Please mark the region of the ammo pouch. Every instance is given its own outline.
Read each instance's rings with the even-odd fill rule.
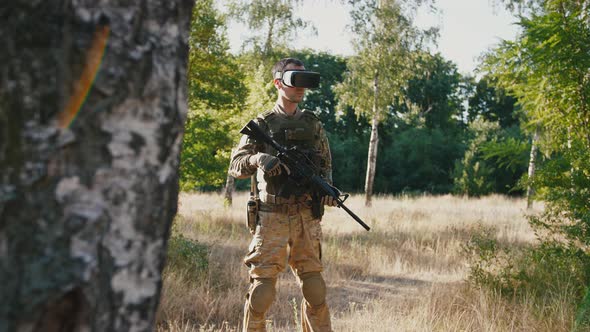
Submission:
[[[256,229],[257,223],[258,214],[259,206],[259,202],[260,202],[256,197],[250,196],[250,197],[247,203],[247,226],[251,234],[254,234]]]
[[[311,205],[312,211],[312,216],[317,219],[321,219],[324,213],[324,207],[321,201],[321,196],[316,192],[315,191],[312,195],[312,207]]]
[[[249,199],[247,203],[247,225],[248,229],[252,235],[255,233],[257,224],[258,213],[260,206],[260,200],[257,194],[256,181],[256,176],[255,174],[251,176],[251,190]]]

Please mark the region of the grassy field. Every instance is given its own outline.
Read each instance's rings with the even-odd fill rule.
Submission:
[[[463,249],[473,236],[485,230],[503,245],[518,247],[533,243],[534,235],[525,219],[525,200],[494,196],[477,199],[467,199],[450,196],[406,198],[385,196],[375,197],[372,208],[364,208],[362,196],[352,196],[346,204],[373,228],[368,233],[340,209],[328,208],[323,220],[324,237],[322,250],[334,331],[568,331],[573,313],[567,305],[553,307],[549,316],[534,302],[513,301],[488,290],[475,287],[466,282],[469,270],[469,258]],[[244,296],[248,286],[248,276],[242,260],[250,239],[245,223],[246,194],[237,194],[232,208],[224,207],[222,198],[215,194],[181,194],[178,215],[174,227],[174,233],[204,245],[208,263],[199,269],[166,268],[164,276],[163,290],[158,318],[158,331],[240,331]],[[301,300],[300,292],[289,270],[279,277],[277,298],[268,315],[268,331],[298,331],[298,304]],[[537,203],[536,214],[541,209]]]

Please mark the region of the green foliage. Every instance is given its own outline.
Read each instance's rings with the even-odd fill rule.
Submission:
[[[518,171],[522,171],[527,166],[531,147],[527,142],[515,137],[508,136],[504,138],[494,137],[492,141],[486,142],[481,146],[481,150],[484,160],[493,160],[498,167],[514,173]]]
[[[586,287],[586,294],[582,300],[577,314],[574,326],[573,331],[578,331],[587,330],[590,325],[590,289]]]
[[[454,193],[471,196],[479,196],[494,193],[517,194],[523,192],[520,183],[527,170],[531,146],[522,134],[518,127],[501,128],[497,122],[489,122],[481,118],[470,123],[468,130],[471,136],[470,144],[461,160],[456,162],[454,173]]]
[[[484,67],[499,85],[515,96],[532,125],[541,125],[546,132],[546,137],[550,139],[544,141],[542,148],[546,150],[558,148],[560,138],[564,135],[564,128],[570,128],[571,140],[581,139],[590,144],[588,133],[590,129],[589,120],[590,80],[587,73],[590,66],[590,26],[587,21],[588,1],[575,2],[559,0],[538,2],[542,8],[529,18],[522,17],[520,23],[523,31],[516,41],[504,41],[499,48],[487,56]]]
[[[507,94],[503,88],[499,87],[496,81],[492,78],[485,76],[475,83],[470,77],[466,79],[469,107],[467,113],[468,126],[466,132],[468,147],[462,159],[456,161],[454,179],[455,184],[454,192],[462,195],[478,196],[493,193],[521,194],[523,176],[527,170],[530,153],[530,145],[519,127],[519,110],[515,105],[515,99]]]
[[[590,274],[588,256],[576,248],[565,248],[558,242],[545,242],[540,245],[505,243],[498,239],[498,230],[494,228],[485,228],[480,225],[470,240],[464,247],[464,252],[470,259],[470,269],[468,281],[474,286],[487,288],[503,296],[512,301],[528,303],[534,303],[537,309],[536,314],[546,319],[553,315],[573,310],[587,292],[585,285],[590,281]],[[587,327],[581,318],[578,327]]]
[[[348,59],[347,66],[347,71],[342,82],[335,86],[335,90],[338,97],[338,111],[344,113],[347,109],[352,108],[358,116],[365,116],[371,120],[371,140],[369,140],[367,174],[365,184],[367,198],[366,205],[370,205],[370,196],[373,192],[378,150],[378,124],[388,117],[390,106],[399,102],[403,97],[404,89],[413,72],[413,66],[416,53],[423,45],[424,41],[433,38],[437,33],[433,30],[423,31],[413,25],[413,15],[418,7],[423,1],[404,2],[393,0],[386,1],[376,0],[364,0],[362,1],[348,1],[352,8],[351,15],[353,21],[351,28],[355,36],[353,43],[356,54]]]
[[[462,155],[464,147],[450,135],[446,135],[440,128],[431,129],[410,127],[396,134],[391,142],[383,141],[381,153],[381,161],[378,166],[375,187],[377,192],[391,192],[395,193],[406,192],[448,193],[452,187],[452,173],[455,160]]]
[[[468,111],[468,119],[470,122],[479,117],[491,122],[498,122],[501,127],[505,128],[518,125],[519,121],[518,114],[519,110],[516,106],[516,98],[507,94],[505,90],[497,86],[496,79],[485,76],[475,84],[475,90],[472,96],[469,97],[468,102],[469,106]]]
[[[308,90],[301,106],[306,109],[312,110],[320,119],[327,132],[336,133],[338,124],[336,122],[336,109],[337,99],[333,87],[342,81],[343,75],[346,69],[346,62],[344,58],[323,52],[315,52],[311,50],[300,50],[292,53],[292,56],[296,57],[304,62],[308,70],[318,71],[322,74],[319,89]]]
[[[201,244],[194,240],[188,239],[181,234],[173,230],[172,234],[168,241],[167,262],[167,269],[182,271],[188,274],[189,279],[196,279],[203,275],[207,271],[209,264],[208,258],[209,254],[209,250],[205,245]]]
[[[406,100],[413,105],[417,106],[419,110],[419,116],[424,119],[424,124],[428,129],[441,128],[447,132],[455,131],[462,126],[462,115],[464,111],[460,94],[461,77],[457,70],[456,65],[451,62],[444,59],[440,54],[432,55],[425,52],[417,52],[416,60],[414,64],[414,72],[408,83],[407,89],[404,94]],[[407,108],[406,104],[402,104],[400,108],[400,112],[407,112]]]
[[[221,121],[213,115],[207,114],[197,114],[190,112],[185,127],[185,134],[183,138],[183,148],[180,167],[180,186],[182,191],[207,190],[212,190],[223,186],[226,179],[227,169],[229,162],[231,148],[234,142],[229,134],[230,130],[230,125]]]
[[[422,31],[412,26],[412,14],[418,6],[431,1],[396,2],[390,1],[379,2],[371,0],[356,2],[352,4],[358,54],[347,59],[311,50],[288,50],[281,40],[288,40],[289,32],[282,32],[266,25],[273,20],[296,20],[293,11],[298,2],[291,4],[279,1],[259,1],[248,4],[244,1],[230,1],[231,17],[253,21],[251,29],[262,31],[254,43],[259,46],[236,57],[228,53],[228,45],[225,35],[225,17],[216,11],[212,0],[199,0],[196,4],[190,36],[189,75],[189,113],[186,125],[181,162],[181,190],[217,190],[224,185],[231,150],[240,136],[237,132],[245,122],[273,106],[276,99],[276,90],[272,83],[270,68],[278,59],[288,56],[300,58],[310,70],[317,70],[323,75],[319,90],[309,90],[301,107],[313,110],[321,119],[331,142],[335,184],[346,191],[361,191],[364,186],[370,126],[369,121],[373,115],[373,86],[375,71],[379,72],[378,114],[380,119],[380,157],[377,167],[375,190],[384,193],[398,193],[404,191],[443,193],[452,191],[456,176],[466,181],[458,192],[485,193],[511,191],[523,172],[523,149],[528,145],[522,137],[504,132],[491,137],[473,147],[465,122],[466,79],[459,75],[455,65],[438,54],[432,55],[420,50],[424,43],[436,34],[434,30]],[[506,96],[491,77],[481,84],[480,93],[473,83],[478,108],[470,109],[471,118],[497,119],[501,124],[517,122]],[[236,181],[238,189],[247,189],[249,181]],[[471,146],[473,150],[470,157],[464,151]]]
[[[235,60],[228,52],[229,47],[224,33],[225,19],[215,10],[213,0],[199,0],[195,4],[189,40],[188,97],[189,110],[183,140],[180,169],[180,186],[182,190],[210,190],[220,187],[224,183],[231,150],[234,140],[233,132],[238,130],[234,115],[238,112],[241,102],[245,97],[247,91],[243,82],[244,78]]]
[[[540,234],[542,240],[565,237],[567,245],[588,252],[589,205],[588,180],[590,174],[588,152],[590,148],[590,77],[588,73],[590,66],[590,26],[588,22],[588,1],[575,2],[558,0],[537,1],[529,17],[521,17],[522,34],[513,42],[505,42],[486,58],[486,68],[498,83],[517,97],[532,125],[544,127],[544,136],[540,143],[540,148],[548,159],[540,168],[533,180],[546,204],[546,213],[532,224],[548,232]]]
[[[541,269],[545,266],[552,266],[546,278],[558,283],[562,275],[572,275],[576,291],[574,301],[581,301],[580,290],[589,285],[588,272],[590,268],[590,164],[590,75],[590,25],[588,21],[589,1],[542,0],[506,0],[507,5],[517,7],[521,13],[520,20],[522,31],[515,41],[506,41],[486,57],[485,68],[500,86],[516,97],[527,119],[527,128],[544,128],[539,145],[545,159],[538,169],[534,178],[529,180],[537,189],[539,198],[545,201],[545,209],[542,215],[530,220],[537,233],[540,244],[536,250],[552,260],[547,261],[531,260],[529,269]],[[578,318],[578,324],[589,321],[589,312],[583,306]],[[545,294],[549,294],[551,282],[546,282]],[[584,278],[579,278],[578,270],[586,272]]]
[[[541,217],[532,219],[533,225],[544,231],[543,235],[548,238],[559,238],[563,240],[565,245],[569,247],[578,247],[589,255],[590,237],[590,163],[590,153],[580,141],[572,142],[572,148],[558,154],[554,155],[539,168],[535,180],[535,185],[546,188],[542,195],[549,203]]]
[[[333,165],[333,181],[335,186],[342,190],[349,192],[357,192],[362,190],[365,179],[363,175],[366,169],[367,157],[368,135],[361,136],[353,135],[341,136],[330,134],[328,138],[330,142]]]
[[[242,113],[242,121],[244,125],[248,120],[265,111],[270,109],[274,106],[277,96],[277,91],[272,80],[272,62],[268,60],[264,62],[260,62],[256,67],[252,67],[254,61],[244,68],[252,68],[250,72],[250,69],[245,80],[245,84],[248,89],[248,95]]]
[[[480,228],[465,246],[464,250],[471,260],[469,281],[475,285],[487,287],[497,291],[506,296],[532,297],[536,300],[542,302],[550,302],[552,298],[561,297],[565,294],[571,296],[572,305],[581,299],[585,293],[585,284],[589,281],[590,272],[587,268],[588,259],[581,251],[574,249],[566,249],[558,243],[546,242],[539,246],[523,245],[524,246],[505,245],[496,239],[497,230]]]
[[[215,10],[213,0],[197,0],[194,7],[189,38],[189,59],[187,75],[189,108],[193,110],[212,109],[217,110],[236,107],[239,101],[235,96],[245,94],[245,88],[242,83],[242,76],[232,56],[228,53],[229,45],[225,35],[225,18]]]
[[[524,189],[524,185],[530,156],[531,144],[522,134],[518,126],[514,126],[507,128],[503,128],[489,141],[483,143],[480,148],[481,158],[494,169],[488,181],[493,182],[493,192],[497,193],[514,194],[521,194]]]
[[[488,194],[493,191],[494,185],[491,178],[493,173],[492,166],[484,160],[481,154],[481,146],[497,134],[500,129],[498,123],[493,123],[480,119],[469,124],[469,131],[473,137],[461,161],[456,162],[454,174],[454,192],[460,194],[475,197]]]
[[[361,114],[369,114],[369,118],[375,117],[380,120],[386,116],[388,106],[396,102],[402,95],[402,91],[406,86],[409,78],[414,71],[413,62],[416,54],[411,52],[422,47],[422,42],[435,36],[435,30],[423,31],[413,26],[412,14],[406,11],[400,1],[386,1],[367,0],[363,1],[350,1],[352,8],[351,14],[353,21],[351,28],[355,36],[353,44],[357,53],[348,59],[347,66],[348,70],[345,75],[342,83],[338,84],[335,88],[339,101],[338,109],[342,110],[348,106],[353,107],[355,111]],[[376,94],[374,88],[375,82],[380,92]]]
[[[250,30],[255,31],[254,35],[244,42],[244,46],[251,45],[255,53],[262,54],[269,56],[279,47],[288,48],[287,41],[300,29],[311,28],[315,33],[315,29],[311,23],[300,18],[295,17],[294,12],[295,7],[300,1],[266,0],[255,0],[251,1],[239,0],[230,0],[228,5],[230,16],[238,21],[246,24]]]

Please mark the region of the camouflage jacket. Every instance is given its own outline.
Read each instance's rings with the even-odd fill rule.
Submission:
[[[272,110],[260,114],[255,120],[262,129],[282,144],[286,143],[277,138],[277,133],[272,133],[272,128],[285,127],[301,124],[312,132],[311,147],[308,143],[306,147],[312,152],[320,170],[320,176],[325,179],[328,183],[332,184],[332,165],[329,144],[324,130],[318,118],[310,111],[297,109],[294,115],[290,116],[283,111],[282,107],[277,104]],[[246,178],[256,173],[257,185],[261,196],[268,194],[282,197],[297,196],[310,193],[308,188],[298,186],[284,174],[278,176],[270,177],[250,164],[249,157],[259,152],[275,155],[276,151],[266,144],[261,144],[244,135],[232,155],[229,170],[229,174],[237,178]],[[300,146],[291,141],[287,141],[287,146]],[[294,130],[300,128],[289,128]]]

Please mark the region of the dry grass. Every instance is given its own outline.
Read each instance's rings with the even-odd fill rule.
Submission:
[[[371,208],[364,208],[363,196],[353,196],[346,204],[373,228],[367,233],[340,209],[330,207],[323,218],[324,236],[323,248],[325,267],[324,275],[329,287],[328,297],[335,331],[567,331],[572,315],[567,306],[556,308],[551,318],[540,319],[535,303],[512,302],[488,291],[470,288],[465,282],[468,270],[467,261],[462,248],[472,235],[482,228],[493,229],[498,240],[509,246],[521,246],[534,241],[534,236],[527,223],[524,214],[525,201],[498,196],[475,199],[466,199],[452,196],[405,198],[383,196],[375,197]],[[221,197],[214,194],[182,194],[175,228],[185,236],[205,244],[210,248],[208,271],[201,278],[189,278],[180,271],[166,270],[158,321],[158,331],[240,331],[244,295],[248,286],[248,276],[242,261],[250,236],[245,227],[246,194],[236,194],[233,208],[225,208]],[[284,272],[279,279],[277,299],[269,313],[269,331],[297,331],[297,304],[301,298],[293,276]]]

